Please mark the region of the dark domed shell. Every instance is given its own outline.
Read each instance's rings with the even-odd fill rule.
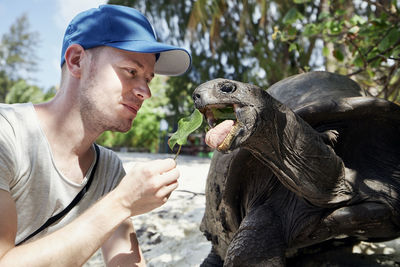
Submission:
[[[373,97],[366,97],[362,90],[356,82],[345,76],[328,72],[318,71],[292,76],[276,83],[270,87],[267,91],[273,97],[292,109],[306,121],[312,125],[322,124],[330,121],[349,120],[362,117],[367,118],[371,116],[378,117],[384,117],[390,120],[396,120],[400,121],[400,106],[386,100]]]

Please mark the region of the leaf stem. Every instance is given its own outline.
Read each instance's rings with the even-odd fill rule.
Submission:
[[[179,145],[178,151],[177,152],[174,158],[174,160],[176,160],[181,150],[182,145]]]

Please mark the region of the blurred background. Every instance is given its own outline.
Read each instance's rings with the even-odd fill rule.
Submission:
[[[29,102],[35,103],[51,99],[57,90],[60,76],[60,54],[63,35],[68,23],[78,12],[106,3],[135,7],[145,14],[152,23],[160,40],[187,48],[192,52],[193,65],[190,71],[179,77],[156,76],[151,85],[153,97],[145,102],[129,132],[125,133],[105,132],[97,142],[114,150],[159,153],[171,153],[166,141],[175,130],[179,119],[190,114],[194,109],[190,94],[199,84],[211,79],[222,77],[255,84],[266,89],[274,83],[293,74],[317,70],[325,70],[347,75],[358,82],[367,94],[387,99],[399,103],[400,97],[400,0],[394,0],[246,0],[242,1],[226,0],[154,0],[150,1],[140,0],[18,0],[0,0],[0,102],[10,103]],[[190,136],[181,153],[209,157],[211,153],[203,143],[203,130]]]

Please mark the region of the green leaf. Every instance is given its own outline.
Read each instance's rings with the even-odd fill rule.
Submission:
[[[400,31],[397,29],[393,28],[383,39],[380,43],[378,47],[379,51],[383,51],[389,48],[397,42],[400,38]]]
[[[342,52],[339,50],[337,49],[333,51],[333,54],[336,59],[340,62],[342,62],[344,60],[344,56]]]
[[[393,57],[399,57],[400,55],[400,46],[398,46],[394,49],[393,50],[391,54]]]
[[[187,139],[189,135],[190,134],[200,127],[203,121],[203,116],[199,110],[195,109],[192,114],[188,117],[184,117],[178,121],[178,128],[176,132],[172,135],[168,141],[168,144],[172,151],[174,149],[173,148],[176,144],[183,145],[187,143]]]
[[[340,16],[342,16],[346,14],[346,11],[342,9],[339,9],[335,11],[335,15]]]
[[[375,76],[375,74],[372,69],[368,68],[367,71],[368,74],[370,78],[376,77]]]
[[[324,46],[322,50],[323,56],[325,57],[329,56],[330,52],[328,47]]]
[[[365,19],[358,15],[354,15],[350,20],[350,23],[353,25],[361,25],[365,23],[366,21]]]
[[[332,34],[339,34],[341,32],[342,28],[342,23],[339,21],[334,21],[331,23],[329,28]]]
[[[364,66],[364,62],[362,58],[358,53],[357,55],[353,61],[353,63],[355,66],[360,68]]]
[[[382,15],[380,18],[372,18],[371,21],[372,24],[379,27],[384,27],[390,24],[389,23],[387,20],[387,18]]]
[[[318,18],[318,20],[323,20],[327,18],[330,18],[331,16],[329,12],[323,12],[325,11],[321,12]]]
[[[294,7],[292,7],[285,15],[283,19],[283,23],[286,24],[291,24],[295,22],[296,22],[296,20],[304,18],[304,16]]]
[[[321,31],[320,27],[315,24],[311,23],[309,24],[307,24],[304,28],[303,35],[307,37],[309,37],[320,33]]]
[[[289,47],[289,52],[296,51],[298,50],[297,43],[291,43]]]
[[[354,26],[349,29],[349,33],[356,34],[359,32],[360,28],[358,26]]]
[[[309,2],[312,0],[294,0],[293,2],[296,4],[304,4]]]
[[[297,31],[295,27],[289,27],[287,31],[289,38],[293,39],[296,38]]]

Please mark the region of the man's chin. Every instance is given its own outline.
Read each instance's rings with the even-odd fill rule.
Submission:
[[[132,128],[130,127],[126,129],[117,130],[118,132],[125,133],[126,133]]]
[[[126,133],[127,132],[132,128],[132,124],[128,124],[130,125],[120,127],[117,131],[122,133]]]
[[[133,119],[128,121],[127,121],[118,125],[114,125],[108,129],[111,130],[109,131],[125,133],[129,131],[132,127]]]

